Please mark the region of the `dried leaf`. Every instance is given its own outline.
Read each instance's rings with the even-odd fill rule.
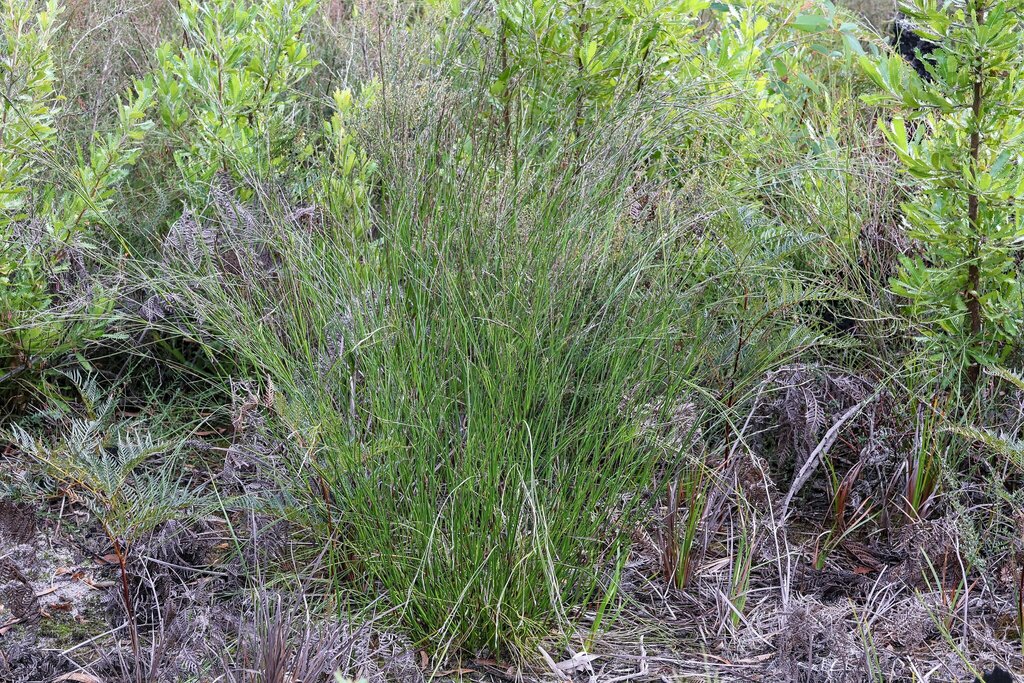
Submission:
[[[66,681],[72,681],[76,683],[104,683],[103,680],[93,675],[82,672],[76,672],[72,673],[64,674],[53,679],[53,683],[58,683]]]
[[[576,672],[589,669],[591,662],[599,658],[599,655],[595,655],[584,653],[578,653],[569,659],[555,664],[560,671],[572,672]]]

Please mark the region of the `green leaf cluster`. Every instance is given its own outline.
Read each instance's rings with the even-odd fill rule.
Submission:
[[[56,283],[72,267],[71,253],[89,253],[96,227],[105,227],[117,186],[123,182],[142,152],[142,141],[153,125],[146,117],[154,96],[150,81],[139,81],[125,100],[117,103],[117,125],[109,132],[95,131],[86,144],[64,144],[54,124],[61,105],[55,72],[54,41],[63,7],[55,0],[49,0],[42,6],[34,0],[5,0],[0,6],[0,97],[0,317],[0,372],[41,363],[55,354],[65,352],[102,333],[105,327],[95,316],[110,309],[110,298],[97,291],[68,303]]]
[[[157,65],[154,76],[159,116],[175,150],[174,157],[190,197],[205,198],[213,175],[222,169],[237,177],[268,178],[313,153],[310,145],[296,145],[296,130],[300,126],[303,109],[298,84],[310,74],[314,63],[302,32],[316,6],[315,0],[275,0],[268,2],[203,1],[187,0],[179,5],[184,38],[181,44],[167,42],[156,51]]]
[[[926,341],[938,357],[961,359],[972,384],[979,368],[1005,361],[1020,345],[1024,308],[1019,260],[1024,241],[1020,207],[1024,192],[1024,118],[1024,3],[1019,0],[968,0],[962,4],[938,4],[936,0],[913,0],[901,6],[920,36],[936,43],[934,54],[921,57],[929,78],[923,78],[897,55],[861,62],[880,92],[867,98],[869,102],[888,106],[895,114],[879,126],[913,181],[914,196],[902,207],[913,238],[921,245],[921,255],[904,259],[893,289],[908,300],[910,313],[920,324]]]

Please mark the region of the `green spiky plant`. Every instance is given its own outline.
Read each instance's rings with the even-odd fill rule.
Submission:
[[[481,119],[478,103],[472,100],[425,112],[411,148],[381,144],[382,185],[387,191],[377,220],[384,238],[353,253],[330,235],[290,236],[277,245],[283,267],[277,279],[244,287],[220,279],[170,274],[159,284],[200,311],[203,324],[239,359],[277,388],[276,410],[298,450],[281,474],[281,487],[300,502],[298,514],[330,552],[340,590],[383,591],[408,633],[437,652],[486,650],[508,657],[527,657],[552,629],[569,629],[578,610],[607,603],[616,588],[616,568],[628,551],[630,531],[646,515],[652,486],[659,502],[684,450],[646,432],[654,426],[671,424],[690,390],[724,414],[744,404],[764,373],[809,340],[780,310],[786,294],[780,256],[751,238],[745,258],[720,250],[718,242],[692,233],[685,219],[635,226],[624,210],[624,195],[641,157],[633,135],[612,146],[608,142],[643,120],[611,117],[585,137],[593,162],[574,170],[580,150],[571,127],[573,112],[564,112],[558,146],[551,150],[547,129],[536,130],[517,174],[505,168],[499,121],[467,156],[467,139],[455,137]],[[730,293],[737,280],[757,272],[762,292],[741,305]],[[723,211],[721,229],[741,233],[740,218]],[[717,403],[724,371],[730,405]]]
[[[138,627],[135,616],[132,582],[128,567],[129,553],[134,543],[166,521],[180,518],[195,508],[201,497],[199,489],[190,490],[181,485],[177,468],[166,444],[158,442],[144,426],[118,422],[116,418],[117,396],[100,388],[95,379],[71,372],[66,376],[77,392],[83,416],[69,419],[65,430],[55,438],[38,437],[17,424],[11,425],[8,439],[22,454],[37,465],[42,485],[74,493],[99,525],[109,542],[119,570],[120,595],[126,614],[132,649],[137,662],[141,661]],[[156,459],[163,460],[160,467],[152,467]],[[142,670],[136,667],[137,681]]]
[[[1024,312],[1021,272],[1015,258],[1024,240],[1020,209],[1024,193],[1024,120],[1020,115],[1024,102],[1024,4],[1019,0],[969,0],[939,4],[934,0],[912,0],[900,6],[920,36],[936,44],[933,53],[921,56],[928,78],[921,77],[896,55],[862,63],[882,93],[868,99],[894,108],[895,114],[881,129],[915,183],[913,196],[903,207],[912,235],[922,245],[921,257],[904,257],[900,274],[893,282],[894,290],[908,301],[909,314],[918,322],[928,349],[938,357],[951,359],[958,370],[948,379],[972,392],[983,369],[1004,362],[1019,350]]]

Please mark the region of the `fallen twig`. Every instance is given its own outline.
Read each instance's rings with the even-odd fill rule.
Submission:
[[[560,680],[569,681],[569,677],[560,669],[558,665],[542,646],[538,645],[538,649],[550,668]]]
[[[779,515],[779,523],[784,523],[787,517],[790,503],[795,496],[802,488],[816,469],[822,455],[828,451],[835,441],[841,428],[877,397],[877,392],[858,403],[848,410],[832,425],[818,444],[810,454],[795,478],[782,504]]]
[[[648,674],[649,668],[646,651],[643,641],[642,635],[640,641],[640,652],[641,650],[639,669],[633,673],[609,679],[604,683],[620,683],[642,677]]]

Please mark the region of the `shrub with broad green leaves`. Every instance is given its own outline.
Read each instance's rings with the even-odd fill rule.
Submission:
[[[200,208],[206,203],[215,174],[223,171],[239,185],[237,200],[250,201],[254,186],[266,183],[283,192],[287,202],[315,202],[337,223],[360,220],[353,208],[366,202],[374,166],[346,128],[345,116],[372,99],[374,88],[369,87],[356,99],[348,89],[335,92],[331,116],[318,129],[316,109],[300,89],[316,64],[304,32],[317,7],[316,0],[273,0],[269,2],[235,2],[220,0],[212,2],[181,2],[182,44],[166,43],[157,50],[157,66],[154,76],[160,118],[181,176],[186,202]]]
[[[890,106],[896,114],[881,125],[887,139],[915,183],[916,191],[903,208],[913,236],[921,246],[921,256],[904,258],[893,288],[908,301],[909,314],[919,323],[924,342],[937,359],[952,360],[958,371],[949,378],[974,388],[982,367],[1002,364],[1019,349],[1024,315],[1024,290],[1019,259],[1024,237],[1020,208],[1024,193],[1024,122],[1019,114],[1024,106],[1024,4],[1021,0],[968,0],[961,6],[938,5],[932,0],[912,0],[901,7],[918,33],[937,45],[933,53],[922,60],[929,78],[923,78],[897,55],[862,63],[882,93],[868,99]]]
[[[159,48],[154,76],[160,120],[175,149],[174,157],[187,192],[192,199],[205,198],[212,178],[221,169],[237,177],[267,178],[287,171],[291,165],[304,160],[313,152],[310,145],[297,144],[296,129],[301,127],[305,108],[296,85],[310,74],[314,63],[301,32],[316,7],[314,0],[275,0],[271,2],[182,1],[180,17],[185,37],[182,44],[166,43]]]
[[[154,93],[150,81],[137,82],[132,92],[117,107],[117,124],[112,131],[94,133],[87,142],[66,144],[54,126],[62,99],[58,94],[53,44],[63,7],[55,0],[42,5],[32,0],[6,0],[0,5],[3,69],[0,80],[3,99],[0,103],[0,373],[20,374],[47,363],[54,356],[74,349],[102,334],[106,326],[101,316],[111,308],[112,300],[88,280],[84,259],[102,233],[109,235],[107,220],[117,189],[141,154],[143,139],[153,124],[146,119]]]

